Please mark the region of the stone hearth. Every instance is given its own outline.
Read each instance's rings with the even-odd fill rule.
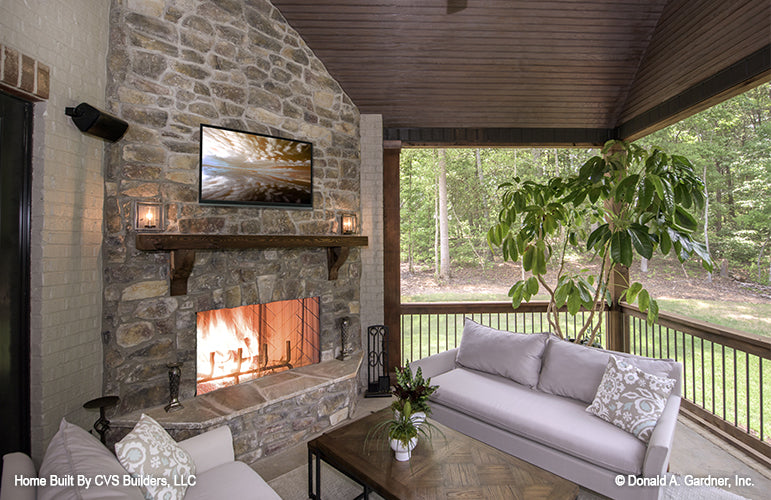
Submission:
[[[355,409],[359,370],[363,354],[357,353],[349,361],[331,360],[267,376],[235,386],[223,388],[194,398],[182,400],[183,409],[166,413],[162,405],[113,417],[108,438],[110,448],[132,429],[143,412],[155,419],[177,440],[185,439],[222,425],[228,425],[233,435],[236,459],[249,463],[301,442],[308,437],[351,417]]]

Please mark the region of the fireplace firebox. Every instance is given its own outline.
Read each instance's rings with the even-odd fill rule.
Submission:
[[[320,330],[319,297],[313,297],[197,312],[197,382],[196,391],[198,395],[274,373],[320,362]]]

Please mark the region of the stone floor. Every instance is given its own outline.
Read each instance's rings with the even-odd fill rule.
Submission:
[[[670,471],[675,474],[690,475],[697,479],[711,476],[715,478],[730,477],[733,483],[734,476],[751,479],[752,486],[733,487],[728,491],[752,499],[767,499],[771,490],[771,470],[770,470],[721,440],[711,435],[704,429],[680,416],[670,462]],[[261,459],[251,465],[265,480],[269,481],[302,465],[307,465],[307,446],[302,443],[279,454]],[[362,398],[357,403],[355,419],[388,406],[391,400],[387,398]],[[340,424],[344,426],[347,421]]]

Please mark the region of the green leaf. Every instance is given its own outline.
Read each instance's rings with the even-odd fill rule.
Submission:
[[[653,252],[653,244],[648,234],[646,227],[638,224],[632,224],[628,230],[629,235],[636,251],[642,256],[647,259],[651,259]]]
[[[659,311],[659,307],[657,301],[652,299],[649,305],[647,317],[647,325],[653,325],[658,317]]]
[[[672,241],[667,231],[662,231],[660,238],[660,248],[663,255],[667,255],[670,251],[672,247]]]
[[[512,304],[514,309],[517,309],[521,304],[523,300],[524,290],[524,282],[519,280],[509,291],[509,295],[512,299]]]
[[[634,303],[638,295],[643,288],[641,283],[635,282],[625,291],[626,295],[626,301],[629,303]]]
[[[537,248],[535,254],[535,258],[532,272],[537,275],[543,275],[547,273],[546,264],[546,260],[545,249]]]
[[[568,310],[569,314],[574,315],[579,311],[582,305],[582,301],[578,289],[574,288],[569,295],[567,302]]]
[[[617,184],[615,191],[616,195],[614,196],[621,201],[630,202],[633,198],[636,185],[639,179],[639,175],[635,174],[626,177]]]
[[[528,279],[526,283],[526,287],[527,293],[531,296],[536,295],[539,289],[539,283],[536,277],[533,276]]]
[[[536,250],[534,246],[529,246],[524,253],[522,262],[523,264],[523,268],[527,273],[533,269],[533,265],[535,257]]]
[[[591,304],[593,301],[592,290],[584,278],[580,278],[577,284],[577,288],[583,304]]]
[[[567,299],[569,293],[573,285],[572,280],[565,283],[558,285],[555,290],[555,304],[557,308],[561,308],[565,303]]]
[[[618,231],[613,233],[611,239],[611,256],[612,260],[626,266],[630,266],[633,260],[632,245],[631,239],[629,235],[626,231]]]
[[[656,175],[649,175],[647,179],[650,180],[653,185],[655,192],[658,196],[660,200],[664,200],[664,188],[661,179]]]
[[[510,237],[506,239],[506,244],[505,248],[508,250],[508,254],[509,260],[516,262],[519,258],[519,256],[516,241]]]
[[[607,242],[607,235],[609,232],[609,228],[608,224],[603,224],[596,229],[591,233],[587,239],[587,243],[586,247],[588,251],[594,248],[598,243],[603,245],[606,240]]]
[[[644,288],[639,292],[638,299],[638,307],[640,311],[645,312],[648,310],[650,303],[650,297],[648,292]]]
[[[650,206],[653,200],[653,196],[655,192],[655,188],[654,185],[650,179],[646,178],[643,183],[642,183],[638,192],[638,202],[637,204],[638,210],[643,211],[647,210]]]
[[[698,226],[698,224],[695,218],[683,208],[676,205],[674,215],[674,223],[681,228],[689,232],[692,232],[696,230]]]

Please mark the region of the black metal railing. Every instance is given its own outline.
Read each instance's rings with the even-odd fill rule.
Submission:
[[[401,303],[401,360],[414,360],[457,347],[462,336],[464,318],[468,317],[478,323],[498,329],[522,333],[550,332],[550,327],[547,315],[547,302],[535,301],[528,303],[523,303],[517,310],[513,310],[510,302],[463,302],[441,303]],[[589,312],[584,310],[575,316],[571,316],[562,310],[559,314],[559,323],[566,336],[574,336],[581,328]],[[604,345],[605,330],[604,326],[596,340]]]
[[[771,356],[771,339],[708,323],[676,314],[662,312],[654,325],[648,325],[643,314],[634,306],[622,304],[621,308],[626,317],[625,328],[630,352],[648,357],[674,359],[683,363],[683,408],[767,456],[771,456]]]

